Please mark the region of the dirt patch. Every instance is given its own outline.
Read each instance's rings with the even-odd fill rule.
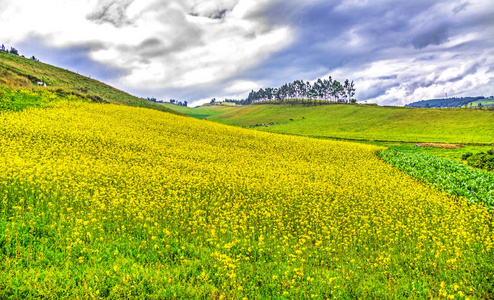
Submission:
[[[432,143],[423,143],[421,144],[415,145],[415,147],[432,147],[436,148],[451,149],[462,148],[465,146],[458,144],[450,144]]]

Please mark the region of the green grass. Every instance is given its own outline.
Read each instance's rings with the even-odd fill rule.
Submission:
[[[196,108],[191,108],[169,103],[161,103],[160,105],[192,117],[199,119],[207,119],[211,117],[215,117],[223,114],[232,112],[237,111],[241,107],[236,107],[232,105],[218,105],[214,106],[204,105],[200,107]]]
[[[0,111],[19,111],[31,107],[45,107],[50,103],[63,100],[69,101],[82,100],[89,100],[87,99],[78,97],[74,95],[64,93],[63,90],[55,91],[49,90],[42,88],[12,88],[0,86]]]
[[[209,104],[205,104],[202,106],[233,106],[233,107],[237,106],[236,103],[230,102],[215,102],[215,104],[213,105]]]
[[[356,139],[372,141],[425,142],[466,143],[494,143],[494,111],[480,110],[445,109],[423,109],[392,107],[380,107],[353,105],[328,105],[322,106],[250,105],[241,108],[210,116],[208,120],[239,126],[249,126],[257,124],[279,123],[279,125],[264,127],[256,127],[256,129],[272,132],[317,137],[348,139]]]
[[[67,70],[11,54],[0,52],[0,86],[4,86],[14,88],[38,88],[37,82],[44,82],[48,85],[45,89],[52,91],[63,90],[63,94],[72,94],[80,98],[85,98],[90,99],[94,102],[105,102],[153,109],[178,114],[178,113],[168,108],[131,95],[98,81],[75,73]]]

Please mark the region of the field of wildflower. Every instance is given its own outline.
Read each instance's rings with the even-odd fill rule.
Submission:
[[[58,101],[39,108],[0,113],[0,283],[0,298],[25,299],[31,298],[106,299],[134,298],[153,299],[259,299],[263,298],[282,299],[419,298],[474,299],[494,297],[494,255],[493,214],[485,206],[474,204],[429,187],[379,159],[375,154],[380,148],[375,146],[281,135],[244,129],[146,109],[106,104]]]

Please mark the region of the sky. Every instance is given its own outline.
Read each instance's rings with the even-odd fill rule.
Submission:
[[[411,1],[393,0],[216,0],[212,1],[190,0],[0,0],[0,43],[13,47],[27,57],[34,55],[43,62],[55,65],[104,82],[139,97],[154,97],[160,100],[176,99],[196,106],[212,99],[243,99],[250,91],[265,87],[275,87],[299,79],[310,81],[331,76],[341,82],[348,78],[356,83],[356,99],[383,105],[404,105],[411,102],[448,96],[494,96],[494,4],[492,0],[415,0]]]

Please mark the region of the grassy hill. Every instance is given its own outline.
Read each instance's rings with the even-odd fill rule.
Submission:
[[[212,115],[207,119],[227,124],[239,126],[248,126],[264,124],[268,125],[254,128],[265,131],[317,137],[326,137],[348,139],[357,139],[374,141],[378,140],[412,142],[482,143],[494,143],[494,111],[480,110],[448,109],[424,109],[346,105],[304,106],[294,105],[252,105]],[[276,125],[269,126],[269,122]]]
[[[176,113],[176,112],[163,106],[136,97],[114,88],[96,80],[83,76],[67,70],[4,52],[0,52],[0,86],[18,89],[23,89],[25,94],[26,89],[45,89],[52,93],[56,93],[61,98],[71,95],[81,99],[85,99],[94,102],[103,102],[155,109],[166,112]],[[47,84],[47,88],[39,87],[37,82],[43,82]]]
[[[0,113],[0,295],[2,299],[50,298],[57,299],[95,298],[112,299],[130,298],[241,299],[373,298],[377,299],[469,297],[473,299],[493,298],[492,279],[494,260],[492,216],[485,208],[448,195],[421,183],[376,157],[377,146],[267,133],[133,107],[92,103],[57,101],[48,109],[33,109]]]

